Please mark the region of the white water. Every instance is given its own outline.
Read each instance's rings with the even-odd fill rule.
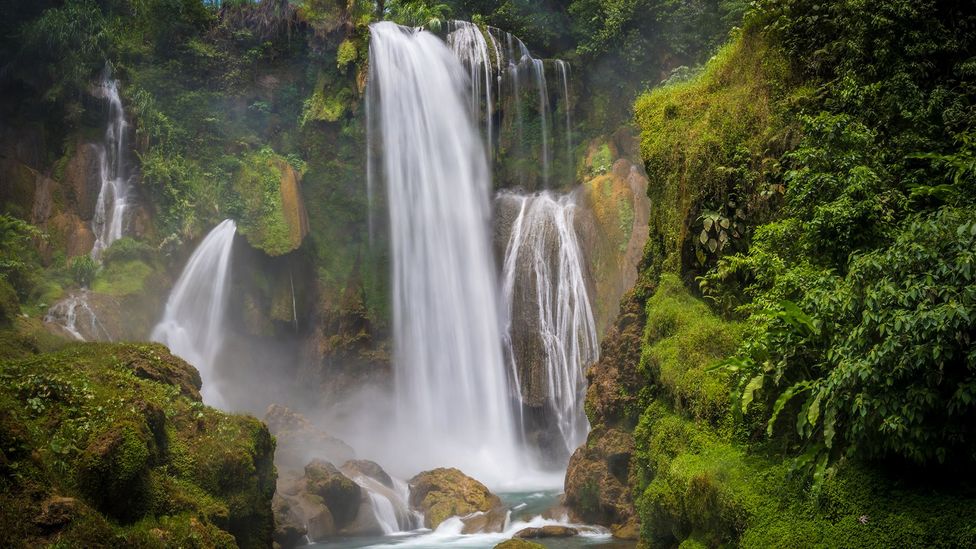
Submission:
[[[44,318],[44,322],[59,325],[73,337],[80,341],[87,341],[83,331],[89,334],[94,339],[109,341],[113,339],[109,333],[98,320],[96,314],[89,304],[89,292],[86,288],[73,293],[50,308]]]
[[[111,79],[110,72],[106,69],[103,79],[97,88],[97,93],[109,102],[109,118],[104,143],[99,148],[100,189],[92,222],[92,230],[96,238],[91,254],[94,259],[99,259],[102,252],[123,234],[126,213],[129,205],[128,200],[131,187],[129,167],[125,159],[128,128],[118,88],[118,81]]]
[[[537,161],[541,163],[542,184],[546,188],[550,183],[555,144],[559,131],[563,132],[562,139],[566,147],[568,166],[575,165],[572,152],[568,63],[559,59],[549,62],[557,71],[559,90],[558,98],[564,111],[566,123],[564,128],[554,123],[544,60],[533,56],[523,42],[512,34],[490,26],[483,28],[467,21],[450,21],[447,42],[468,72],[471,89],[468,100],[472,116],[484,123],[488,154],[491,158],[496,149],[494,145],[495,136],[494,123],[495,112],[502,108],[506,124],[513,125],[517,136],[516,153],[524,161]],[[541,136],[537,148],[527,145],[524,133],[526,110],[523,105],[522,91],[534,89],[537,102],[535,109],[539,120]],[[519,184],[528,184],[523,173],[519,175]],[[558,181],[563,185],[571,181]]]
[[[372,149],[380,139],[380,170],[387,197],[392,255],[393,320],[397,433],[402,450],[397,457],[417,471],[436,466],[454,466],[490,485],[502,484],[527,467],[518,446],[509,387],[502,356],[496,280],[489,239],[489,178],[484,149],[468,109],[467,82],[464,69],[443,41],[429,33],[382,22],[371,26],[369,97],[372,119],[369,135]]]
[[[215,363],[222,347],[224,336],[224,322],[229,285],[230,259],[236,224],[231,220],[225,220],[214,228],[204,239],[193,253],[168,298],[163,318],[152,331],[151,340],[166,344],[173,353],[181,357],[199,370],[203,384],[201,393],[206,403],[218,407],[224,404],[214,374]]]
[[[576,206],[571,195],[557,196],[547,191],[524,197],[513,193],[502,193],[498,200],[515,202],[518,213],[510,232],[503,265],[502,288],[508,347],[513,373],[518,371],[516,360],[518,355],[513,347],[514,330],[528,328],[514,325],[513,318],[529,317],[529,324],[538,330],[543,356],[549,405],[568,455],[584,442],[589,428],[584,406],[586,388],[585,369],[599,358],[599,347],[596,326],[587,290],[585,264],[574,227]]]

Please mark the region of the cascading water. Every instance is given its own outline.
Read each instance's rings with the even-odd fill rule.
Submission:
[[[530,183],[525,177],[524,163],[538,161],[541,165],[542,187],[549,187],[556,143],[561,140],[565,146],[569,169],[564,170],[569,177],[557,184],[568,183],[572,175],[572,149],[568,63],[559,59],[548,62],[557,72],[559,87],[557,98],[563,110],[566,121],[565,128],[555,123],[546,75],[546,61],[533,57],[523,42],[511,34],[493,27],[482,27],[466,21],[450,21],[448,27],[447,42],[467,70],[471,87],[469,102],[472,115],[478,120],[484,120],[487,148],[490,159],[498,149],[495,145],[495,113],[502,112],[503,124],[510,127],[516,136],[513,150],[507,151],[518,170],[518,183],[524,186]],[[526,136],[526,109],[523,103],[523,93],[533,89],[535,96],[535,114],[539,119],[539,134],[538,145],[531,144]]]
[[[89,290],[81,289],[55,304],[49,309],[44,318],[44,322],[59,325],[71,336],[80,341],[96,340],[109,341],[113,339],[111,335],[99,321],[95,312],[89,304]]]
[[[429,32],[382,22],[371,26],[368,98],[370,104],[369,141],[380,152],[374,176],[381,175],[387,196],[392,257],[393,320],[398,431],[410,448],[402,457],[418,469],[435,465],[454,465],[488,483],[510,481],[514,472],[525,469],[518,445],[500,339],[496,278],[488,239],[490,177],[486,164],[485,151],[468,108],[466,72],[445,43]]]
[[[596,326],[587,291],[585,263],[577,239],[574,223],[576,206],[571,195],[557,196],[549,192],[526,196],[505,192],[497,199],[518,212],[511,226],[503,263],[502,288],[508,357],[522,396],[533,393],[546,395],[547,410],[558,429],[566,458],[584,441],[589,427],[583,406],[586,388],[585,369],[598,359],[599,348]],[[543,367],[530,367],[519,362],[541,361]]]
[[[214,378],[214,366],[223,343],[226,306],[229,284],[231,250],[236,232],[236,223],[231,220],[225,220],[214,228],[204,239],[193,253],[168,298],[163,318],[151,333],[151,340],[166,344],[171,351],[197,368],[200,372],[203,383],[202,394],[208,404],[218,406],[224,404]]]
[[[107,100],[109,105],[109,116],[104,143],[99,148],[100,188],[92,224],[92,230],[96,238],[91,254],[93,258],[99,259],[102,252],[123,234],[131,184],[130,180],[131,176],[126,158],[126,140],[128,128],[119,92],[118,81],[111,78],[110,71],[106,69],[102,80],[96,89],[97,93]]]

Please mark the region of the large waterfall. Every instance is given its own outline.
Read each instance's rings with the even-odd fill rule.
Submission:
[[[123,234],[131,184],[130,180],[131,174],[125,157],[128,153],[126,140],[128,128],[119,92],[118,82],[111,77],[107,68],[102,80],[95,91],[109,102],[109,117],[104,142],[99,148],[99,164],[100,188],[92,224],[92,230],[96,238],[91,254],[93,258],[98,259],[103,251]]]
[[[177,355],[196,367],[200,372],[203,383],[202,395],[208,404],[218,406],[224,404],[214,375],[214,367],[223,342],[224,322],[229,284],[231,250],[236,232],[236,224],[231,220],[225,220],[214,228],[204,239],[193,253],[169,296],[163,318],[151,333],[151,339],[166,345]]]
[[[401,432],[410,445],[403,459],[419,458],[418,466],[452,465],[487,482],[501,482],[526,465],[520,461],[510,392],[502,355],[495,270],[490,250],[490,180],[484,149],[468,107],[467,78],[460,63],[443,41],[428,32],[381,22],[371,26],[369,95],[371,148],[380,151],[377,169],[369,172],[386,188],[393,267],[392,281],[397,413]]]
[[[558,196],[549,192],[526,196],[505,192],[497,200],[517,212],[509,233],[503,264],[502,289],[507,327],[505,336],[509,358],[522,398],[529,404],[541,401],[547,425],[557,427],[562,448],[555,449],[565,459],[585,440],[589,426],[583,407],[586,388],[585,368],[597,360],[599,350],[596,326],[587,291],[585,263],[577,239],[574,221],[576,206],[571,195]]]

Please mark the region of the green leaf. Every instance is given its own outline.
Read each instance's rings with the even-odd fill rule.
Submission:
[[[741,410],[743,414],[747,413],[748,407],[754,399],[755,392],[762,387],[765,377],[762,373],[753,377],[747,384],[743,392],[741,400]]]
[[[767,424],[767,435],[772,437],[775,423],[779,415],[788,402],[796,395],[810,389],[811,381],[801,381],[789,387],[779,396],[774,404],[772,412]]]

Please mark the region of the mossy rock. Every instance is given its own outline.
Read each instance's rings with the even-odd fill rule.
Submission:
[[[300,181],[302,176],[285,158],[275,153],[268,147],[245,156],[232,186],[240,200],[239,232],[245,236],[251,245],[272,256],[282,255],[298,248],[309,230],[307,217],[301,193]]]
[[[494,549],[545,549],[545,546],[538,543],[522,539],[508,539],[494,546]]]
[[[499,498],[490,492],[483,484],[472,478],[465,475],[457,468],[440,468],[420,473],[409,480],[410,492],[410,506],[423,512],[426,527],[434,529],[447,518],[465,515],[476,512],[487,512],[501,504]]]
[[[0,546],[43,545],[57,540],[65,546],[147,546],[268,547],[271,543],[273,526],[271,503],[275,482],[273,461],[274,442],[266,428],[252,417],[229,415],[204,406],[198,399],[199,378],[193,368],[158,345],[104,344],[76,344],[57,352],[0,361],[0,469],[0,504],[5,510],[0,525]]]
[[[320,498],[329,510],[336,528],[340,529],[348,525],[356,518],[360,505],[362,493],[360,486],[340,472],[333,464],[319,460],[314,460],[305,467],[306,488],[307,492]]]

